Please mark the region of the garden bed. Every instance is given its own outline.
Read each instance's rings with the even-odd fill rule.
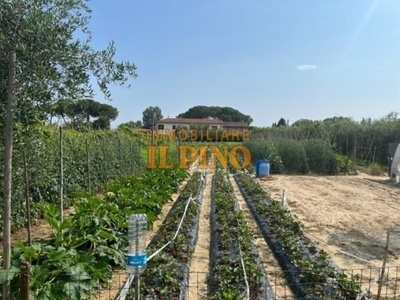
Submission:
[[[252,231],[247,225],[244,217],[233,194],[233,187],[227,177],[229,175],[224,171],[219,169],[213,178],[210,222],[211,226],[210,267],[209,285],[210,287],[209,299],[245,299],[246,291],[248,287],[249,299],[275,299],[266,277],[266,275],[256,248],[253,243]]]
[[[174,241],[163,250],[152,258],[147,264],[146,269],[140,278],[141,284],[141,297],[150,297],[153,299],[186,299],[188,285],[190,262],[197,241],[200,210],[205,182],[205,176],[202,182],[202,172],[199,171],[194,173],[181,193],[155,236],[150,243],[147,249],[148,256],[150,256],[173,239],[190,197],[194,200],[189,202],[185,218],[183,220],[179,233]],[[134,291],[132,286],[125,300],[134,299]]]
[[[317,248],[316,245],[309,240],[304,236],[301,223],[293,217],[291,213],[287,210],[278,202],[273,200],[253,178],[248,174],[237,174],[235,179],[245,199],[259,226],[266,241],[273,252],[283,271],[285,272],[286,278],[293,292],[296,297],[314,299],[323,298],[328,296],[332,299],[356,299],[360,289],[359,285],[354,281],[358,278],[349,278],[334,264],[326,252]]]
[[[12,250],[12,267],[9,272],[15,275],[10,277],[12,290],[12,299],[17,299],[19,292],[18,275],[21,262],[31,260],[30,277],[30,290],[32,299],[87,299],[100,288],[106,285],[111,277],[113,269],[124,268],[125,264],[128,245],[127,235],[127,215],[141,213],[147,213],[149,228],[161,212],[163,204],[169,201],[172,194],[178,190],[179,183],[187,177],[186,171],[181,169],[155,170],[151,172],[145,172],[142,177],[125,177],[108,184],[109,192],[101,198],[93,197],[84,194],[74,201],[75,213],[61,221],[59,207],[49,204],[41,204],[36,206],[43,211],[45,219],[53,229],[53,235],[51,240],[42,242],[34,242],[30,247],[25,243],[19,242]]]

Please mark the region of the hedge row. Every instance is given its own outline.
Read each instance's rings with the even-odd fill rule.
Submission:
[[[62,131],[64,183],[64,197],[66,204],[75,191],[89,190],[89,173],[90,175],[90,186],[92,192],[103,183],[110,181],[122,175],[132,174],[141,169],[145,163],[141,155],[145,148],[144,138],[139,138],[138,134],[128,130],[108,131],[95,131],[84,133],[71,130]],[[15,133],[13,164],[12,219],[12,229],[14,230],[22,226],[26,220],[25,208],[26,204],[24,172],[24,151],[26,155],[28,177],[29,196],[32,202],[40,202],[59,203],[60,199],[60,132],[57,127],[47,126],[37,126],[26,131],[16,128]],[[4,162],[4,145],[1,145],[0,156]],[[2,204],[0,210],[0,228],[2,232]],[[3,180],[0,184],[1,196],[3,198]],[[37,212],[33,211],[32,216],[37,218]]]
[[[311,172],[318,174],[337,174],[340,170],[338,157],[334,150],[328,143],[323,140],[319,139],[302,140],[300,141],[289,139],[283,139],[273,143],[266,140],[253,140],[242,143],[243,145],[249,149],[251,153],[253,162],[258,158],[265,158],[269,160],[271,168],[271,173],[289,173],[306,174]]]

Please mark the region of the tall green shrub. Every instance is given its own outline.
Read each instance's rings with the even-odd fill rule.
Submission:
[[[298,173],[305,174],[309,172],[309,169],[307,159],[306,151],[301,142],[290,139],[286,139],[278,142],[277,145],[277,149],[280,157],[281,157],[285,172],[290,173]]]
[[[339,164],[337,160],[336,155],[334,151],[330,145],[326,141],[319,139],[312,139],[308,140],[304,140],[303,144],[306,154],[308,167],[310,171],[319,174],[337,174],[339,171]]]

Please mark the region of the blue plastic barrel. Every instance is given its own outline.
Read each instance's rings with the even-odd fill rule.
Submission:
[[[266,160],[261,160],[259,163],[258,177],[265,177],[269,176],[270,170],[270,163]]]

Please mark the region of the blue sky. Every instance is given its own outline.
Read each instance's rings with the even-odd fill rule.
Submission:
[[[97,1],[90,2],[93,13],[90,25],[94,35],[93,46],[97,49],[105,48],[111,38],[117,44],[117,60],[128,60],[136,64],[139,75],[128,89],[116,86],[112,86],[113,99],[112,103],[120,112],[118,119],[113,125],[132,120],[141,120],[143,110],[149,106],[160,106],[165,117],[173,117],[196,105],[230,106],[252,116],[254,126],[269,126],[283,117],[291,122],[302,118],[321,119],[337,115],[348,116],[358,119],[365,117],[379,118],[392,111],[400,111],[400,1],[394,0],[198,0]],[[100,93],[95,100],[104,101]]]

